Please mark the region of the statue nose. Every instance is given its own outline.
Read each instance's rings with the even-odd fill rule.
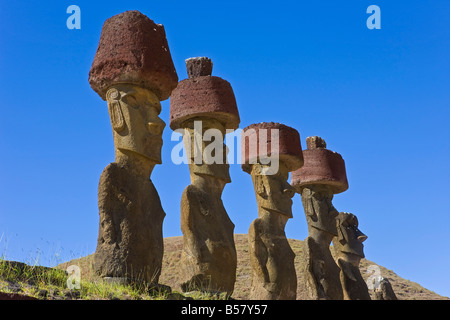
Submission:
[[[147,125],[147,130],[153,135],[161,135],[166,125],[164,121],[160,120],[161,121],[152,122],[148,122]]]
[[[360,233],[362,234],[359,234],[357,238],[360,242],[364,242],[368,237],[364,234]]]
[[[283,193],[290,197],[290,198],[294,197],[295,193],[295,190],[291,187],[286,187],[285,189],[284,187]]]

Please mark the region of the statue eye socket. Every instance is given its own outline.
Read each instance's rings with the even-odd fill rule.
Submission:
[[[313,194],[313,196],[316,200],[321,201],[323,199],[323,195],[319,192],[317,192]]]
[[[130,106],[136,109],[140,107],[139,106],[135,97],[131,95],[127,95],[122,98],[125,103]]]

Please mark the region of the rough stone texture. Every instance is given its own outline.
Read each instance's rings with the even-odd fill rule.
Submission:
[[[398,300],[398,299],[393,289],[391,284],[388,279],[384,278],[382,278],[379,283],[379,286],[374,290],[375,292],[375,299],[373,300]]]
[[[107,19],[103,26],[99,43],[89,74],[89,82],[93,90],[97,92],[103,100],[106,100],[106,92],[112,84],[125,83],[135,84],[154,92],[161,101],[168,99],[173,89],[177,86],[178,78],[170,53],[163,24],[157,24],[138,11],[127,11]]]
[[[294,129],[278,123],[262,123],[246,127],[257,129],[252,132],[253,139],[247,140],[245,136],[245,128],[242,138],[244,171],[250,173],[253,181],[258,207],[258,218],[251,223],[249,230],[249,250],[252,273],[252,283],[249,295],[250,299],[265,300],[291,300],[296,299],[297,285],[297,277],[294,263],[295,255],[288,242],[285,233],[285,226],[289,218],[292,218],[292,198],[295,192],[287,181],[290,171],[298,168],[302,163],[300,140],[298,132]],[[267,149],[272,154],[279,155],[279,166],[276,174],[262,174],[268,170],[262,170],[269,165],[257,163],[250,164],[248,160],[253,158],[259,161],[268,154],[262,148],[252,152],[252,148],[244,149],[253,143],[259,145],[259,139],[264,140],[259,133],[259,129],[268,129],[270,135],[272,129],[279,129],[279,150],[271,150],[272,140],[266,139]]]
[[[173,92],[170,101],[170,128],[173,130],[183,127],[183,122],[198,117],[204,117],[210,119],[216,119],[227,129],[237,129],[240,122],[239,114],[234,93],[230,83],[223,79],[215,76],[208,75],[204,75],[204,64],[189,63],[189,58],[187,64],[188,68],[192,67],[191,71],[188,70],[190,77],[179,82],[177,87]],[[195,62],[198,60],[191,60]]]
[[[194,58],[190,58],[185,60],[188,76],[189,80],[190,79],[202,76],[211,76],[212,72],[213,65],[212,60],[206,57],[196,57]]]
[[[303,150],[304,166],[291,173],[291,184],[301,196],[308,227],[309,234],[305,242],[305,285],[310,299],[340,300],[344,298],[344,294],[340,280],[341,270],[332,257],[330,250],[330,245],[333,238],[338,236],[336,222],[338,214],[332,203],[333,195],[345,191],[348,187],[344,161],[339,154],[326,149],[326,143],[320,136],[307,137],[307,150]]]
[[[358,229],[358,221],[356,216],[350,213],[340,212],[336,219],[338,235],[337,237],[333,238],[333,247],[335,251],[335,258],[337,263],[341,270],[340,275],[340,279],[343,291],[344,300],[370,300],[370,295],[368,289],[368,287],[361,274],[359,265],[362,258],[364,258],[363,243],[368,237]]]
[[[141,281],[157,283],[160,275],[163,255],[163,244],[162,225],[165,214],[162,208],[158,194],[153,184],[149,178],[155,165],[161,162],[162,133],[165,125],[158,115],[161,109],[159,100],[153,92],[138,86],[129,84],[120,84],[111,86],[106,95],[112,128],[115,148],[115,162],[108,165],[101,174],[98,191],[99,218],[100,218],[98,239],[94,262],[95,271],[102,277],[127,279],[131,281]]]
[[[306,141],[307,147],[307,149],[313,149],[322,148],[326,148],[326,143],[324,139],[318,136],[310,136],[312,137],[307,137]]]
[[[269,156],[278,156],[279,160],[285,164],[290,172],[300,168],[303,164],[303,156],[301,148],[300,136],[297,130],[283,124],[272,122],[263,122],[250,125],[243,129],[241,142],[242,164],[243,170],[249,173],[252,167],[248,164],[260,162]],[[278,131],[278,146],[271,141],[274,132]],[[265,141],[264,145],[261,145],[261,141]]]
[[[189,163],[191,185],[187,186],[183,193],[181,201],[181,227],[183,234],[183,248],[180,269],[180,285],[183,291],[199,290],[213,293],[224,292],[230,296],[233,292],[236,278],[237,258],[233,235],[234,231],[234,225],[228,215],[221,199],[222,192],[226,184],[230,182],[229,167],[225,160],[226,156],[224,140],[226,129],[236,129],[239,124],[239,116],[233,91],[229,83],[221,78],[209,76],[213,65],[208,58],[192,58],[185,61],[190,78],[180,82],[171,97],[170,110],[170,127],[174,130],[183,128],[183,139],[186,149],[190,152]],[[221,134],[215,137],[213,146],[216,154],[223,153],[221,157],[211,162],[205,161],[203,155],[212,142],[208,142],[203,139],[196,145],[195,137],[203,138],[205,131],[212,129]],[[200,161],[195,161],[194,147],[199,146],[201,154]]]
[[[161,111],[160,101],[168,99],[178,80],[168,46],[164,27],[154,22],[138,11],[127,11],[106,20],[103,26],[97,51],[89,73],[89,84],[107,103],[112,127],[115,150],[115,162],[107,166],[101,174],[98,192],[98,200],[100,221],[97,248],[95,253],[94,266],[97,274],[104,278],[157,283],[161,270],[163,251],[162,225],[165,214],[162,208],[159,197],[149,177],[155,165],[161,163],[162,134],[166,124],[158,116]]]
[[[117,277],[143,280],[147,282],[157,283],[160,276],[163,253],[163,244],[162,225],[165,214],[162,208],[158,194],[152,182],[147,177],[136,175],[128,166],[110,163],[101,174],[98,193],[100,221],[98,240],[94,263],[96,271],[101,277]]]
[[[233,292],[236,278],[237,256],[233,236],[234,226],[225,209],[221,199],[221,191],[203,187],[193,183],[184,190],[181,201],[181,226],[183,234],[183,247],[181,265],[181,287],[184,292],[195,290],[211,292],[226,292],[229,296]],[[215,183],[214,178],[202,177],[210,180],[211,185]]]
[[[305,259],[303,272],[305,276],[305,288],[309,299],[320,300],[342,300],[343,296],[342,287],[340,281],[340,269],[333,258],[330,249],[330,244],[334,236],[337,236],[336,223],[335,219],[338,214],[332,203],[333,194],[328,185],[318,185],[305,186],[302,191],[302,201],[308,226],[309,235],[304,242]]]
[[[249,239],[249,250],[251,269],[252,274],[251,281],[251,287],[249,295],[249,299],[256,300],[295,300],[297,288],[297,277],[294,263],[295,255],[288,242],[285,233],[285,226],[288,220],[292,215],[291,209],[292,203],[291,197],[294,193],[280,191],[285,189],[289,191],[288,186],[283,185],[283,179],[285,182],[287,171],[284,166],[277,175],[268,175],[262,176],[257,174],[256,170],[252,170],[252,177],[255,187],[256,196],[258,205],[258,213],[259,217],[252,222],[250,226],[248,235]],[[257,190],[265,189],[265,195]]]
[[[343,192],[348,189],[348,183],[346,174],[345,163],[341,155],[325,148],[326,144],[321,138],[315,136],[313,140],[310,136],[307,140],[308,150],[303,150],[304,164],[300,169],[292,172],[291,178],[291,183],[297,190],[297,192],[301,193],[301,189],[305,186],[312,184],[323,184],[328,185],[332,188],[334,195]]]
[[[119,84],[111,87],[107,94],[107,101],[109,113],[113,130],[113,136],[116,150],[123,152],[132,152],[143,156],[158,164],[161,164],[162,133],[165,127],[165,123],[159,116],[161,109],[161,105],[157,97],[153,92],[135,85],[125,84]]]

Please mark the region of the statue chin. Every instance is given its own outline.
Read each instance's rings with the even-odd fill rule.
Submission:
[[[120,146],[117,149],[121,151],[123,153],[129,155],[137,155],[146,159],[156,164],[162,164],[161,153],[161,147],[156,148],[153,144],[152,148],[147,148],[147,150],[143,151],[144,148],[135,148],[127,146],[126,147]]]

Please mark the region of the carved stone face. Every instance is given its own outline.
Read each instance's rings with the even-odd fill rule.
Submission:
[[[292,198],[295,194],[294,188],[287,182],[289,173],[284,164],[281,163],[277,174],[269,175],[264,175],[258,174],[262,172],[260,164],[253,164],[251,173],[254,185],[258,206],[267,210],[276,212],[291,218],[293,217],[292,212]]]
[[[130,151],[141,155],[149,159],[158,164],[162,163],[161,159],[162,135],[165,125],[164,121],[159,116],[161,106],[160,102],[155,94],[148,90],[135,85],[127,84],[121,84],[112,86],[107,92],[106,97],[113,130],[115,147],[125,153]]]
[[[364,259],[363,243],[368,237],[358,229],[358,220],[356,216],[350,213],[340,212],[336,220],[338,233],[338,243],[336,243],[339,251],[354,254]]]
[[[229,171],[229,165],[227,159],[228,147],[224,144],[225,130],[222,124],[218,121],[211,119],[207,119],[197,118],[184,124],[185,128],[185,132],[183,139],[186,150],[189,150],[190,160],[190,165],[191,173],[195,174],[206,175],[222,180],[226,183],[231,182]]]
[[[337,235],[336,224],[336,219],[338,212],[334,207],[332,203],[333,195],[332,191],[325,186],[319,185],[315,185],[313,186],[304,188],[301,195],[305,213],[306,215],[308,225],[315,228],[329,233],[335,236]]]

